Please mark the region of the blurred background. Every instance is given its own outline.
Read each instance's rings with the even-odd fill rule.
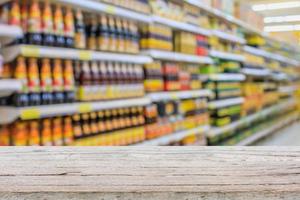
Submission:
[[[254,0],[90,0],[0,0],[0,41],[1,45],[0,70],[0,146],[110,146],[139,145],[143,146],[176,145],[300,145],[299,127],[300,68],[300,1]]]

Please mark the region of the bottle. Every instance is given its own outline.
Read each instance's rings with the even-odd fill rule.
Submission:
[[[43,45],[48,46],[54,46],[55,44],[54,30],[53,19],[53,15],[51,5],[50,5],[48,0],[46,0],[44,4],[42,19],[42,27],[43,41]]]
[[[51,71],[50,60],[45,58],[42,61],[42,65],[40,71],[40,78],[41,96],[41,102],[43,105],[50,104],[53,102],[53,98],[52,91],[53,93],[52,84],[52,76]]]
[[[52,71],[53,90],[53,95],[54,103],[63,103],[65,98],[64,96],[63,89],[63,77],[62,64],[60,59],[55,59],[54,61],[54,65]]]
[[[21,24],[21,23],[20,6],[18,1],[17,0],[13,0],[11,4],[11,6],[9,16],[9,25],[20,26]]]
[[[109,17],[108,19],[109,29],[109,49],[107,50],[114,52],[117,50],[117,33],[115,25],[115,21],[113,17]]]
[[[62,118],[58,117],[53,119],[52,128],[53,132],[52,130],[52,138],[54,146],[59,146],[63,145],[63,133]]]
[[[64,84],[65,102],[66,102],[70,103],[75,101],[75,83],[73,69],[73,62],[70,60],[65,60],[64,70],[63,74]]]
[[[30,105],[34,106],[39,105],[41,104],[40,91],[40,83],[39,74],[39,70],[36,58],[31,58],[29,59],[28,74],[28,83],[29,97],[29,101]]]
[[[31,146],[39,146],[40,144],[40,138],[39,125],[38,121],[34,120],[34,121],[29,122],[29,134],[28,145]]]
[[[97,17],[93,16],[89,16],[91,17],[89,20],[86,33],[87,33],[87,37],[88,43],[87,42],[88,49],[92,50],[96,50],[98,48],[97,46],[98,30],[98,26]]]
[[[74,139],[74,134],[73,130],[72,121],[71,117],[65,117],[64,120],[63,127],[63,131],[64,145],[71,145],[73,143]]]
[[[85,49],[87,45],[86,44],[86,39],[85,26],[84,24],[82,11],[79,9],[77,9],[75,16],[75,45],[74,43],[75,48],[84,49]]]
[[[122,28],[122,23],[120,19],[118,17],[116,20],[117,39],[117,51],[120,52],[124,52],[125,50],[125,36],[124,32]]]
[[[102,96],[100,89],[100,75],[99,70],[98,63],[97,61],[93,61],[91,64],[91,70],[90,68],[91,72],[92,86],[91,92],[93,93],[93,100],[97,100],[101,99],[101,94]]]
[[[90,114],[90,120],[91,134],[95,135],[99,133],[98,125],[97,120],[97,113],[93,112],[91,113]]]
[[[131,34],[129,28],[129,26],[126,20],[122,20],[121,22],[122,24],[122,28],[124,33],[125,45],[125,52],[128,52],[126,53],[130,52],[131,44]]]
[[[97,119],[98,123],[98,129],[99,133],[104,133],[106,132],[106,128],[105,124],[106,126],[104,119],[104,113],[103,111],[99,111],[98,114],[98,121]]]
[[[82,127],[83,135],[87,136],[92,134],[91,129],[90,123],[90,119],[89,114],[86,113],[81,115]]]
[[[30,44],[38,45],[42,44],[41,24],[41,15],[39,5],[37,0],[32,0],[29,11],[28,20],[28,29],[27,42]]]
[[[11,138],[10,129],[8,125],[2,125],[0,128],[0,146],[9,146],[11,145],[10,136]]]
[[[65,47],[64,29],[64,22],[63,18],[62,9],[60,5],[58,3],[55,8],[54,15],[54,30],[56,39],[55,44],[56,46],[61,47]]]
[[[13,104],[18,107],[22,107],[27,106],[29,105],[28,86],[27,72],[27,68],[25,60],[23,57],[18,57],[17,60],[16,66],[14,70],[14,73],[13,78],[17,79],[20,83],[21,83],[22,87],[19,91],[17,91],[13,98]]]
[[[4,4],[1,9],[0,16],[0,22],[4,24],[9,24],[9,20],[10,12],[9,4]]]
[[[28,145],[28,129],[27,124],[28,123],[19,121],[14,124],[12,132],[12,142],[14,146],[24,146]]]
[[[77,114],[72,117],[72,118],[74,133],[74,139],[77,139],[83,136],[83,133],[81,123],[80,115],[78,114]]]
[[[21,26],[23,33],[23,37],[22,37],[18,39],[18,43],[23,44],[24,44],[28,43],[27,38],[29,37],[28,34],[28,25],[29,27],[28,18],[28,9],[27,0],[23,0],[21,4]]]
[[[71,48],[75,47],[74,46],[75,29],[74,18],[73,12],[70,7],[67,7],[64,19],[64,29],[65,41],[66,47]]]
[[[51,119],[43,119],[41,125],[42,123],[41,136],[41,145],[44,146],[51,146],[53,145],[52,134],[52,124]]]
[[[131,38],[130,39],[131,47],[129,52],[132,53],[138,53],[139,49],[139,38],[138,29],[137,25],[133,22],[129,22],[129,26],[130,34]]]
[[[98,26],[98,49],[102,51],[107,51],[109,48],[109,31],[107,17],[105,15],[101,15],[99,21],[100,22]]]

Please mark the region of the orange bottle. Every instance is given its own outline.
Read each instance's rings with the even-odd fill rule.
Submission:
[[[13,0],[11,5],[9,17],[9,24],[11,25],[20,26],[21,22],[20,7],[19,2],[17,0]]]
[[[27,123],[19,121],[14,124],[12,134],[12,141],[15,146],[25,146],[29,143],[27,143],[28,138],[28,134]]]
[[[28,144],[31,146],[39,146],[40,144],[40,138],[39,125],[38,121],[33,121],[29,122],[29,139]]]
[[[41,98],[42,104],[50,104],[53,102],[53,98],[52,91],[53,93],[52,86],[52,76],[51,71],[50,60],[48,59],[43,59],[42,61],[42,65],[40,71],[40,80],[41,94]]]
[[[0,146],[9,146],[10,144],[10,131],[8,126],[7,125],[3,125],[5,126],[0,127]]]
[[[55,8],[54,17],[54,29],[56,40],[55,45],[60,47],[64,47],[65,46],[64,29],[64,24],[62,10],[61,6],[57,4]]]
[[[69,6],[66,10],[66,11],[64,19],[64,28],[65,42],[65,46],[70,48],[74,47],[75,28],[74,20],[74,16],[72,11],[70,7]]]
[[[42,44],[42,39],[41,26],[42,28],[41,14],[39,4],[37,0],[33,0],[30,5],[28,23],[28,30],[27,41],[29,44],[33,44],[38,45]]]
[[[27,69],[25,59],[22,57],[18,57],[17,59],[16,68],[15,66],[13,77],[21,82],[22,86],[21,90],[17,91],[13,98],[13,104],[16,106],[28,106],[29,104],[28,88]]]
[[[72,119],[73,129],[74,127],[73,131],[74,129],[74,138],[80,138],[83,134],[82,126],[80,116],[81,115],[77,114],[73,116]]]
[[[52,138],[52,124],[50,119],[44,119],[42,122],[41,140],[42,142],[41,144],[44,146],[51,146],[53,145]]]
[[[23,37],[18,40],[18,42],[22,44],[22,43],[25,44],[27,43],[28,33],[28,24],[29,26],[28,19],[28,9],[27,0],[22,0],[21,3],[21,25],[20,25],[22,29],[23,33]]]
[[[64,120],[63,132],[64,136],[63,135],[64,139],[64,144],[67,145],[71,145],[73,143],[74,139],[74,134],[73,130],[72,121],[71,117],[65,117]]]
[[[65,60],[64,70],[63,72],[64,86],[65,98],[65,102],[74,102],[75,100],[75,84],[73,68],[73,62],[70,60]]]
[[[55,44],[54,29],[53,18],[53,14],[51,6],[48,0],[46,0],[44,4],[43,10],[42,21],[42,31],[43,41],[43,45],[49,46],[53,46]]]
[[[30,105],[39,105],[41,104],[40,91],[40,86],[39,71],[38,67],[37,60],[36,58],[30,58],[29,61],[28,72],[27,70],[28,81],[29,99]]]
[[[63,133],[62,118],[58,118],[60,117],[53,119],[52,130],[52,136],[53,142],[55,146],[59,146],[63,145]]]
[[[54,98],[53,98],[55,103],[62,103],[64,102],[63,85],[63,78],[62,63],[60,59],[55,59],[52,73],[53,89],[54,94]]]

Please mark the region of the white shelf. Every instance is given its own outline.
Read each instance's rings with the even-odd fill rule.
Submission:
[[[146,55],[150,56],[155,59],[161,60],[174,61],[191,63],[204,64],[212,64],[213,62],[213,60],[209,57],[204,57],[193,55],[184,54],[175,52],[171,52],[158,50],[146,50],[148,51],[143,51],[143,54]]]
[[[242,81],[246,80],[246,76],[242,74],[234,73],[225,73],[221,74],[212,74],[208,76],[208,79],[212,81]]]
[[[240,70],[242,71],[241,72],[248,76],[264,77],[269,76],[271,75],[271,71],[269,69],[265,69],[259,68],[261,69],[248,68],[244,68]]]
[[[280,121],[273,124],[274,125],[263,130],[258,132],[251,136],[236,144],[235,146],[248,146],[272,134],[278,130],[285,127],[286,126],[300,118],[298,114],[293,114],[293,115],[288,117],[285,119]]]
[[[19,90],[21,90],[22,86],[21,82],[17,81],[19,80],[7,79],[0,79],[0,97],[5,97],[10,95]]]
[[[226,132],[234,130],[246,124],[252,123],[254,121],[261,118],[266,117],[273,113],[280,111],[283,111],[290,106],[295,104],[297,102],[293,99],[291,99],[286,101],[265,109],[261,111],[246,117],[241,118],[241,119],[226,126],[218,128],[212,128],[210,132],[206,135],[209,137],[212,137],[220,135]]]
[[[149,63],[153,61],[151,57],[142,55],[122,54],[96,51],[82,50],[74,49],[70,48],[48,47],[44,46],[22,45],[18,45],[10,47],[4,48],[2,52],[4,58],[4,62],[9,62],[13,60],[20,55],[26,57],[33,57],[44,58],[42,57],[51,58],[59,58],[79,60],[94,60],[105,61],[126,62],[131,63],[142,64]]]
[[[270,59],[276,60],[282,62],[292,65],[296,66],[300,66],[300,62],[293,59],[288,58],[278,54],[268,52],[264,50],[249,46],[245,46],[244,49],[245,52],[255,55],[264,57]]]
[[[240,97],[236,98],[232,98],[223,100],[218,100],[209,102],[209,108],[212,109],[217,109],[231,106],[238,105],[242,104],[244,102],[244,98]]]
[[[53,1],[67,5],[71,6],[75,8],[80,8],[86,11],[94,12],[98,14],[101,13],[112,14],[110,15],[118,16],[124,18],[130,19],[136,21],[146,23],[151,23],[152,21],[150,17],[148,15],[141,13],[129,10],[130,9],[123,8],[108,4],[100,2],[101,1],[83,0],[51,0]]]
[[[245,44],[246,42],[246,40],[245,39],[235,35],[231,34],[221,31],[217,30],[213,30],[212,33],[215,36],[223,40],[235,43],[241,44]]]
[[[84,113],[103,110],[106,109],[113,109],[127,107],[138,106],[142,106],[147,105],[151,103],[148,98],[137,98],[135,99],[114,100],[108,101],[104,101],[84,103],[75,103],[63,104],[49,105],[41,106],[25,107],[21,108],[4,106],[0,107],[0,124],[5,124],[13,122],[19,118],[23,120],[27,120],[45,118],[50,117],[70,115],[78,113]]]
[[[172,100],[185,99],[203,97],[208,97],[211,95],[211,91],[210,90],[206,90],[202,89],[204,90],[197,90],[185,91],[171,92],[167,92],[149,93],[147,96],[154,102],[168,100]]]
[[[243,62],[245,61],[245,57],[242,55],[231,53],[223,52],[221,51],[211,50],[210,53],[211,56],[217,58],[223,59],[226,60],[230,60],[234,61]]]
[[[209,131],[210,127],[211,126],[202,126],[196,128],[182,131],[164,136],[154,139],[143,142],[135,145],[136,146],[160,146],[167,145],[173,142],[177,142],[180,141],[186,137],[187,137],[194,134],[200,134]]]
[[[293,85],[289,86],[283,86],[279,87],[278,91],[281,93],[293,94],[298,88],[297,86]]]
[[[21,28],[17,26],[13,26],[4,24],[0,24],[0,44],[4,45],[7,44],[8,44],[14,40],[14,39],[19,38],[23,36],[23,33]]]
[[[152,16],[152,18],[153,22],[168,26],[172,28],[185,31],[190,32],[207,36],[211,35],[211,33],[210,31],[203,28],[201,28],[198,26],[186,23],[173,20],[165,18],[158,16]]]

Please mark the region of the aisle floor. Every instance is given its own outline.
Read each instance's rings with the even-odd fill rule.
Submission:
[[[300,146],[300,122],[292,124],[291,125],[285,128],[280,130],[272,135],[262,140],[255,144],[257,146]]]

